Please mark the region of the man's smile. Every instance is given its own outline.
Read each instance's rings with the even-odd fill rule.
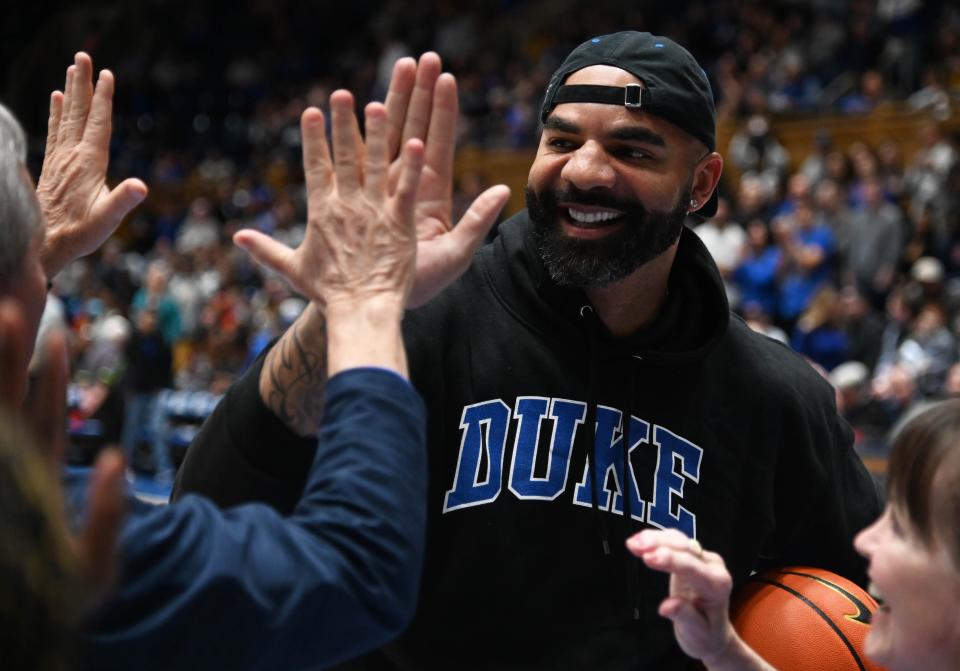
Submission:
[[[606,235],[623,226],[624,212],[616,209],[568,203],[559,205],[560,212],[564,215],[560,219],[565,233],[578,238],[592,238]]]

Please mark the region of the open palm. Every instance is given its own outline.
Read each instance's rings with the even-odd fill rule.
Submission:
[[[410,308],[427,302],[464,271],[511,194],[505,185],[493,186],[478,197],[455,227],[452,218],[453,195],[452,190],[456,123],[458,115],[457,87],[454,77],[448,73],[441,74],[441,59],[434,53],[426,53],[417,64],[412,58],[401,59],[395,66],[386,103],[390,131],[389,145],[391,156],[397,156],[401,143],[413,138],[424,140],[425,146],[424,165],[416,198],[415,213],[418,243],[416,276],[409,303]],[[391,191],[395,186],[399,172],[399,158],[391,166],[390,177]]]

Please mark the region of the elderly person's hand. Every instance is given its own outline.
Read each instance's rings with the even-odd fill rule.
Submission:
[[[323,113],[318,108],[308,108],[301,117],[304,152],[304,165],[308,202],[308,225],[304,240],[296,250],[251,229],[242,230],[235,235],[234,240],[262,263],[282,275],[300,292],[319,305],[330,306],[374,299],[395,302],[402,313],[411,287],[416,254],[416,231],[413,218],[414,200],[423,162],[423,143],[412,139],[402,149],[402,165],[394,192],[388,193],[387,176],[389,165],[386,132],[386,113],[383,104],[372,103],[366,107],[366,144],[361,141],[353,108],[353,97],[348,91],[338,90],[331,95],[333,139],[333,160],[327,146]]]
[[[66,265],[75,259],[95,251],[119,225],[124,217],[146,197],[148,187],[137,178],[126,179],[111,190],[106,183],[112,120],[113,74],[107,70],[101,70],[95,89],[92,82],[93,66],[89,56],[82,52],[76,54],[74,63],[67,70],[64,92],[55,91],[51,96],[47,143],[37,194],[46,222],[46,233],[41,256],[47,276],[52,278]]]
[[[340,89],[331,95],[333,159],[326,144],[324,114],[317,108],[308,108],[301,117],[308,206],[308,223],[305,238],[296,251],[254,230],[241,230],[233,240],[266,266],[285,277],[294,287],[325,311],[329,338],[328,357],[329,375],[370,359],[370,349],[380,349],[383,354],[382,364],[406,375],[406,362],[398,327],[412,287],[417,250],[414,204],[423,164],[423,143],[415,138],[404,142],[395,185],[388,185],[389,160],[386,109],[381,103],[370,103],[365,109],[366,141],[362,142],[354,112],[352,94]],[[395,338],[386,346],[377,336],[380,329],[395,329]]]

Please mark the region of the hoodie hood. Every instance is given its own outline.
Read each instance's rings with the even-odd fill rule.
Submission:
[[[668,295],[662,309],[653,322],[627,337],[615,338],[594,314],[589,299],[582,290],[558,286],[550,277],[541,260],[532,233],[533,225],[525,209],[503,223],[493,244],[501,248],[479,256],[480,269],[507,310],[545,338],[580,342],[590,328],[602,351],[610,355],[634,356],[647,364],[683,364],[701,359],[719,343],[726,331],[729,321],[729,308],[720,274],[711,256],[697,236],[684,226],[668,284]],[[504,256],[507,260],[508,274],[501,271]]]

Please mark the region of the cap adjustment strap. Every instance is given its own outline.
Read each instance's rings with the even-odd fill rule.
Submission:
[[[617,105],[629,108],[639,108],[651,104],[651,91],[637,84],[629,84],[624,87],[593,85],[564,85],[559,87],[552,100],[552,106],[564,103],[596,103]]]

